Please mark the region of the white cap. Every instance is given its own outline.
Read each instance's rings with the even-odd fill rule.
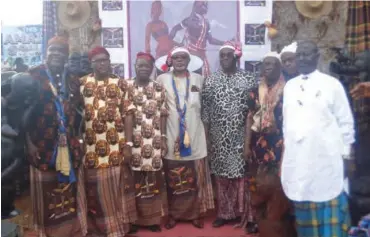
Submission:
[[[263,57],[263,60],[268,57],[274,57],[278,59],[280,62],[280,59],[281,61],[280,56],[277,52],[273,51],[268,53]]]
[[[297,47],[297,42],[294,42],[289,45],[284,47],[281,52],[280,55],[286,52],[296,53]]]
[[[188,53],[186,54],[190,55],[189,51],[185,48],[181,47],[177,47],[171,51],[171,56],[177,53],[183,52],[184,53]]]
[[[237,49],[233,46],[228,44],[224,44],[226,45],[221,46],[219,50],[220,51],[223,49],[227,49],[225,48],[230,49],[235,51]]]

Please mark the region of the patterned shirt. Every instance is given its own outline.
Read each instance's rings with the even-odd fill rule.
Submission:
[[[216,72],[206,79],[202,94],[202,117],[203,121],[209,124],[210,128],[209,132],[211,143],[209,154],[211,165],[211,170],[215,175],[228,178],[240,178],[245,176],[245,161],[242,156],[244,148],[245,123],[247,114],[251,106],[254,106],[254,100],[250,95],[251,90],[257,88],[257,83],[253,75],[239,69],[234,75],[228,75],[220,70]]]
[[[103,168],[115,166],[119,166],[124,161],[123,152],[123,148],[125,144],[124,126],[123,113],[124,99],[126,95],[127,87],[127,82],[123,79],[118,79],[115,75],[111,75],[108,79],[102,80],[98,80],[91,74],[80,79],[80,91],[83,101],[85,123],[84,142],[86,149],[84,164],[86,168]]]
[[[132,148],[133,157],[131,161],[131,169],[137,171],[157,171],[162,168],[161,143],[160,120],[161,116],[167,116],[167,110],[165,102],[165,92],[163,87],[156,82],[151,81],[146,87],[139,87],[132,78],[128,82],[128,96],[127,96],[129,103],[135,106],[135,125],[133,137],[133,150]]]
[[[46,71],[47,70],[45,64],[31,69],[29,71],[34,80],[38,81],[39,87],[39,99],[36,103],[29,122],[32,126],[27,129],[29,133],[32,142],[38,149],[41,159],[34,160],[30,156],[29,160],[32,165],[44,171],[51,169],[49,164],[52,159],[58,135],[58,122],[56,109],[54,101],[55,101],[55,97],[51,89]],[[73,167],[77,168],[80,163],[80,159],[82,155],[78,138],[77,129],[80,118],[75,109],[71,95],[69,98],[63,101],[64,109],[67,119],[67,138],[69,147],[71,152],[71,156]],[[71,82],[69,77],[67,75],[66,82],[68,89]],[[57,88],[57,89],[59,93],[59,88]]]

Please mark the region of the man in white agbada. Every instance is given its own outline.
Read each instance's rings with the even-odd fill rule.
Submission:
[[[296,58],[297,42],[293,42],[293,43],[289,45],[284,47],[280,53],[280,57],[282,65],[282,70],[285,80],[287,81],[299,75],[296,64]]]
[[[294,202],[298,237],[312,237],[316,236],[325,237],[345,237],[350,224],[347,197],[343,190],[345,177],[344,166],[347,166],[351,157],[351,147],[354,142],[354,120],[344,88],[338,80],[317,70],[319,52],[316,44],[310,41],[303,41],[298,44],[296,55],[298,68],[300,75],[288,81],[284,89],[283,118],[283,128],[285,148],[283,157],[281,178],[284,191],[289,199]]]
[[[160,75],[156,80],[165,87],[166,95],[166,102],[168,106],[167,129],[167,136],[168,152],[164,159],[164,168],[167,185],[169,217],[165,227],[168,229],[175,227],[177,221],[191,221],[194,227],[199,228],[203,228],[203,218],[208,210],[214,209],[214,203],[212,185],[208,166],[208,162],[205,158],[207,154],[206,138],[203,123],[201,119],[201,103],[200,99],[203,88],[204,79],[201,75],[187,71],[190,60],[190,54],[187,49],[180,47],[174,49],[170,54],[166,63],[168,67],[173,67],[173,71]]]

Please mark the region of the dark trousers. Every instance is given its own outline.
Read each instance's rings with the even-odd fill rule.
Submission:
[[[2,181],[1,188],[1,210],[2,220],[5,216],[6,217],[15,209],[14,204],[15,199],[16,195],[16,190],[14,182],[10,181]]]

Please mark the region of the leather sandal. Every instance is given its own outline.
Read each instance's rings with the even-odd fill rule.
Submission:
[[[197,220],[193,220],[192,223],[193,226],[200,229],[204,228],[204,221],[201,219],[195,219]]]
[[[172,217],[168,217],[170,218],[168,219],[166,225],[165,223],[165,228],[169,230],[170,229],[174,228],[176,226],[176,222]]]

